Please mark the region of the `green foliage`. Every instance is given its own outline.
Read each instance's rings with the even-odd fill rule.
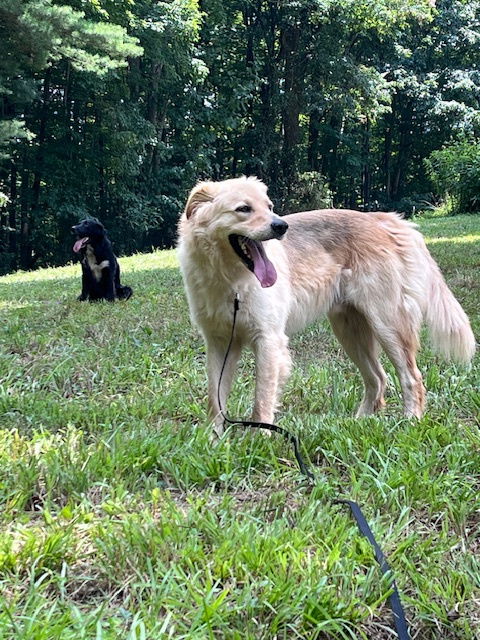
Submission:
[[[13,141],[30,140],[35,136],[25,129],[25,122],[17,119],[0,121],[0,161],[8,159],[10,155],[8,147]]]
[[[113,69],[127,65],[127,56],[140,56],[143,50],[138,45],[136,39],[126,34],[124,28],[118,25],[86,20],[84,12],[78,11],[67,5],[52,4],[51,0],[32,0],[22,4],[22,10],[18,16],[19,27],[25,31],[36,42],[32,67],[36,69],[41,69],[61,59],[68,59],[72,64],[73,68],[102,75]]]
[[[328,188],[322,175],[317,172],[306,172],[298,175],[289,193],[289,198],[284,207],[291,211],[305,211],[317,209],[331,208],[333,205],[332,194]]]
[[[441,150],[434,151],[426,161],[427,171],[438,193],[446,198],[450,196],[452,203],[452,213],[458,213],[464,211],[477,211],[480,207],[480,145],[476,142],[472,142],[464,139]]]
[[[54,4],[49,0],[6,0],[0,9],[0,84],[0,94],[22,99],[34,98],[35,79],[33,74],[50,67],[60,60],[68,60],[74,69],[104,75],[110,70],[126,66],[128,56],[138,56],[143,52],[136,38],[128,35],[122,26],[86,20],[84,12],[78,11],[67,5]],[[21,122],[12,119],[7,126],[20,128]]]
[[[97,215],[111,231],[117,253],[174,245],[177,220],[190,187],[200,178],[221,179],[241,174],[255,174],[265,180],[279,212],[329,203],[363,209],[395,209],[411,213],[424,203],[437,202],[444,190],[433,189],[424,161],[434,152],[468,135],[474,141],[479,138],[478,62],[480,0],[437,0],[388,0],[296,0],[291,2],[194,0],[120,0],[6,0],[0,4],[0,191],[10,198],[0,215],[0,271],[63,263],[71,257],[70,226],[82,216]]]

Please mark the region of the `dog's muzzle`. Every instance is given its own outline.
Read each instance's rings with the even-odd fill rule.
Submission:
[[[281,238],[286,232],[288,228],[288,224],[284,221],[281,219],[277,219],[271,222],[271,228],[275,238]]]

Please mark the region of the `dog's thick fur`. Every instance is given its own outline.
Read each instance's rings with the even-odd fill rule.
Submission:
[[[382,347],[396,369],[402,389],[405,415],[420,417],[424,411],[425,391],[416,359],[422,322],[428,324],[433,345],[442,355],[467,363],[475,352],[475,341],[467,316],[447,286],[421,235],[412,224],[402,220],[394,213],[367,213],[334,209],[297,213],[280,218],[273,213],[266,186],[257,179],[244,177],[220,182],[202,182],[192,190],[179,224],[179,258],[192,318],[202,332],[207,348],[209,410],[219,432],[223,421],[217,396],[220,373],[231,332],[234,296],[238,293],[240,306],[233,345],[223,374],[220,401],[224,407],[242,347],[252,347],[256,360],[256,387],[253,420],[272,423],[280,391],[290,371],[291,359],[288,348],[288,337],[327,313],[334,333],[360,371],[366,388],[357,416],[372,414],[383,407],[386,376],[379,359],[379,352]]]
[[[116,257],[113,252],[111,243],[104,227],[97,219],[87,219],[72,227],[77,236],[77,240],[74,245],[73,250],[80,255],[82,268],[82,290],[78,301],[95,301],[102,300],[113,301],[117,299],[129,299],[133,293],[131,287],[120,285],[120,268]]]

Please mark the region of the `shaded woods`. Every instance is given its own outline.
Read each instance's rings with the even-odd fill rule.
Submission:
[[[342,0],[174,0],[166,3],[149,0],[61,0],[2,0],[0,16],[0,271],[63,263],[71,258],[70,225],[87,215],[98,216],[111,231],[117,253],[173,245],[177,218],[187,192],[200,177],[219,179],[244,173],[259,175],[269,184],[278,212],[333,204],[364,209],[397,209],[408,213],[433,204],[448,193],[455,196],[460,145],[469,167],[480,163],[476,145],[479,132],[480,2],[473,0]],[[463,210],[474,209],[480,194],[475,175],[470,193],[458,200]]]

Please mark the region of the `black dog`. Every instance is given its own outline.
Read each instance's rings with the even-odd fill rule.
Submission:
[[[87,219],[72,227],[78,238],[73,247],[74,252],[81,256],[82,274],[82,291],[77,300],[83,301],[87,300],[94,301],[103,299],[111,301],[130,298],[132,294],[132,288],[120,285],[120,268],[116,257],[113,252],[111,243],[107,236],[104,226],[95,219]]]

